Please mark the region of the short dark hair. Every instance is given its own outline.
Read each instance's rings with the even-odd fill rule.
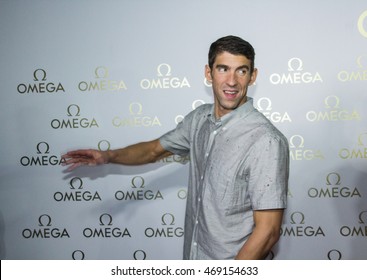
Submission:
[[[228,52],[234,55],[242,55],[251,61],[251,67],[250,71],[252,72],[254,69],[255,53],[254,49],[250,43],[237,36],[230,35],[225,37],[220,38],[211,44],[208,55],[208,64],[211,70],[212,69],[217,55],[221,54],[223,52]]]

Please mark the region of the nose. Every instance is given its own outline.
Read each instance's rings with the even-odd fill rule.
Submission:
[[[227,85],[232,87],[237,85],[237,78],[235,74],[235,72],[228,72],[227,83]]]

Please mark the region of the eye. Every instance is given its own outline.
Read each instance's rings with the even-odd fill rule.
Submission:
[[[239,69],[238,71],[239,75],[244,76],[247,74],[247,69]]]
[[[227,68],[225,67],[218,67],[218,71],[219,73],[223,73],[227,71]]]

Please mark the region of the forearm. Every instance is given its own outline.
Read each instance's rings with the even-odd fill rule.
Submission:
[[[272,210],[254,211],[254,222],[255,226],[253,232],[244,244],[238,253],[235,259],[265,259],[268,254],[274,245],[276,244],[280,237],[280,229],[282,221],[283,209],[276,209]]]
[[[279,235],[273,232],[261,232],[255,229],[251,235],[241,248],[236,257],[236,259],[241,260],[258,260],[265,259],[269,252],[279,239]]]
[[[164,150],[160,145],[158,140],[154,140],[152,141],[139,143],[119,149],[106,151],[104,156],[106,157],[106,163],[113,163],[127,165],[138,165],[150,163],[154,162],[171,154],[170,152]]]

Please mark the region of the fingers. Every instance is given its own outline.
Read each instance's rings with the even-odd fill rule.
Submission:
[[[76,151],[72,151],[65,153],[67,154],[62,155],[62,158],[78,158],[93,157],[93,151],[91,150],[74,150]]]
[[[62,164],[63,166],[70,165],[70,167],[68,167],[67,171],[71,171],[83,165],[87,165],[92,166],[96,165],[95,159],[94,159],[92,150],[78,150],[74,151],[71,151],[61,156],[63,160]]]

